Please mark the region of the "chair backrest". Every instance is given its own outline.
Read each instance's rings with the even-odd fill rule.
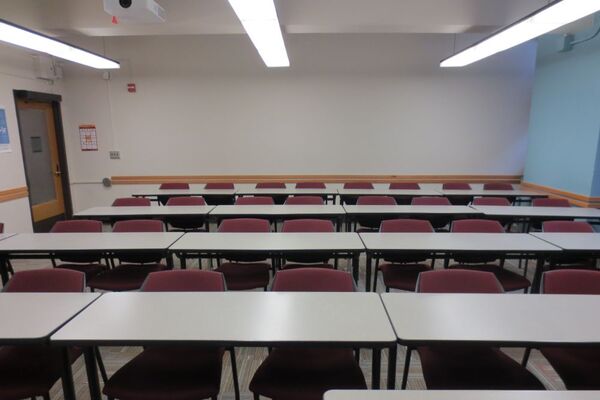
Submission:
[[[264,219],[248,218],[235,218],[233,219],[226,219],[221,222],[218,228],[218,232],[242,232],[246,233],[259,232],[270,232],[270,225],[269,221]]]
[[[225,283],[223,275],[219,272],[199,270],[170,270],[150,273],[142,286],[141,290],[145,292],[168,292],[219,291],[226,291]]]
[[[400,233],[404,232],[411,233],[420,233],[418,232],[429,233],[434,232],[434,229],[429,220],[403,219],[393,219],[391,220],[385,220],[381,222],[380,229],[380,233]]]
[[[428,206],[450,206],[451,204],[447,197],[435,197],[423,196],[421,197],[414,197],[411,202],[411,205]]]
[[[356,203],[358,205],[397,205],[395,198],[390,196],[359,196]]]
[[[295,184],[295,188],[300,189],[326,189],[326,184],[322,182],[299,182]]]
[[[593,233],[594,231],[592,225],[587,222],[581,221],[545,221],[542,225],[543,232],[576,233]]]
[[[168,206],[203,206],[207,204],[203,197],[199,196],[178,196],[176,197],[170,197],[166,204]]]
[[[352,292],[356,290],[353,278],[350,273],[338,270],[321,268],[298,268],[300,269],[281,270],[276,273],[274,279],[271,291],[320,292]]]
[[[456,182],[451,182],[449,183],[444,183],[442,187],[442,189],[447,190],[470,190],[472,189],[470,185],[471,184],[466,183]]]
[[[172,190],[185,189],[189,189],[190,187],[188,183],[176,182],[166,182],[168,183],[163,183],[159,186],[159,190]]]
[[[478,205],[481,206],[511,206],[511,202],[506,198],[502,197],[476,197],[478,198],[474,198],[472,204],[476,206]]]
[[[600,295],[600,271],[594,270],[563,269],[545,272],[542,279],[542,293],[549,294],[569,294],[596,295]]]
[[[311,219],[295,219],[293,220],[284,220],[282,228],[282,232],[286,233],[311,232],[335,232],[335,228],[333,222],[329,220]]]
[[[0,223],[0,233],[4,233],[4,223]]]
[[[486,183],[483,185],[483,189],[486,190],[514,190],[513,185],[509,183],[505,183],[495,182],[493,183]]]
[[[103,228],[101,221],[93,220],[66,220],[64,221],[57,221],[51,229],[50,233],[98,233],[102,232]]]
[[[428,271],[420,273],[417,282],[416,291],[424,293],[503,293],[503,288],[495,275],[491,272],[457,269],[449,269],[445,270],[438,270]]]
[[[29,270],[16,272],[4,288],[3,292],[83,292],[85,285],[85,274],[81,272],[67,269],[47,269]]]
[[[559,198],[538,198],[532,200],[532,206],[537,207],[570,207],[571,205],[568,200]]]
[[[414,182],[395,182],[389,184],[389,189],[394,190],[418,190],[420,189],[420,185],[418,183]]]
[[[235,187],[233,183],[223,182],[210,182],[205,184],[204,188],[206,189],[210,189],[231,190],[235,189]]]
[[[113,201],[112,206],[120,207],[123,206],[149,206],[152,204],[151,203],[150,199],[141,197],[139,198],[133,197],[129,197],[127,198],[118,198]]]
[[[275,204],[273,198],[269,196],[254,196],[250,197],[238,197],[235,202],[235,205],[273,205]]]
[[[287,205],[323,205],[324,203],[323,198],[316,196],[288,196],[284,204]]]
[[[164,232],[164,226],[162,221],[156,220],[138,219],[136,220],[128,220],[118,221],[114,224],[113,228],[113,232],[118,232],[122,233],[129,232]]]
[[[344,184],[343,188],[346,189],[374,189],[374,187],[372,183],[368,182],[349,182]]]
[[[451,228],[451,232],[460,233],[505,233],[505,229],[503,227],[499,222],[494,220],[478,219],[465,219],[461,220],[456,220],[452,222]]]
[[[256,184],[255,188],[258,189],[285,189],[287,185],[283,182],[260,182]]]

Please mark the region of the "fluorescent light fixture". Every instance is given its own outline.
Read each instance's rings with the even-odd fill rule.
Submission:
[[[557,0],[507,27],[462,51],[442,61],[440,67],[462,67],[478,61],[526,42],[547,33],[555,30],[564,25],[571,23],[594,13],[600,10],[600,0]]]
[[[290,64],[286,50],[275,7],[273,0],[228,0],[254,45],[265,63],[267,67],[289,67]]]
[[[116,69],[120,68],[120,64],[115,61],[57,40],[43,34],[35,32],[7,21],[0,19],[0,40],[8,43],[40,52],[49,54],[53,56],[95,68],[100,69]]]

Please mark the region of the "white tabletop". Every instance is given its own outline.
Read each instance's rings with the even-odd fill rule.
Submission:
[[[394,391],[388,390],[336,390],[325,393],[324,400],[597,400],[599,393],[596,391],[476,391],[474,390],[468,391],[450,390],[452,391],[430,390],[425,391],[411,390],[398,390]]]
[[[407,294],[383,294],[382,298],[400,342],[414,344],[461,341],[493,343],[498,345],[575,344],[600,344],[600,320],[594,317],[600,308],[600,296],[511,294],[433,294],[415,293]]]
[[[429,189],[412,189],[414,190],[400,189],[374,188],[376,189],[338,189],[338,194],[342,196],[406,196],[410,197],[425,196],[440,196],[440,193],[438,191]]]
[[[263,196],[274,195],[286,195],[290,196],[299,195],[314,195],[319,196],[332,195],[337,194],[337,189],[331,188],[320,189],[316,188],[305,189],[301,188],[267,188],[263,189],[251,188],[246,189],[238,189],[236,193],[238,195],[249,195],[258,196],[265,195]]]
[[[165,250],[181,237],[184,233],[176,232],[148,233],[120,233],[105,232],[101,233],[34,233],[18,234],[5,240],[0,241],[0,252],[9,253],[17,253],[21,252],[32,253],[43,253],[63,251],[101,251],[142,250]]]
[[[568,251],[581,251],[600,252],[600,233],[531,233],[535,236],[556,246]]]
[[[208,214],[216,206],[135,206],[117,207],[110,206],[106,207],[94,207],[75,213],[74,217],[119,217],[123,216],[134,217],[153,217],[176,216],[203,216]]]
[[[96,302],[52,336],[51,341],[71,343],[105,343],[200,342],[224,345],[307,343],[376,344],[381,343],[392,344],[396,338],[379,297],[373,293],[214,292],[153,292],[106,293]]]
[[[448,190],[440,189],[438,192],[445,196],[463,196],[486,197],[527,197],[531,198],[542,197],[547,197],[547,195],[538,192],[525,190],[516,189],[512,190],[485,190],[481,189],[465,190]]]
[[[220,205],[210,212],[210,216],[242,216],[246,215],[251,216],[274,216],[297,215],[345,215],[344,208],[339,205]]]
[[[3,240],[11,237],[16,235],[16,233],[0,233],[0,240]]]
[[[394,206],[378,205],[343,205],[344,208],[348,214],[391,214],[406,215],[425,214],[430,215],[434,214],[449,215],[468,215],[479,214],[481,213],[468,206],[423,206],[401,205]]]
[[[557,252],[561,250],[547,242],[528,234],[512,233],[359,233],[367,250],[382,251],[390,250],[403,251],[420,250],[427,251],[474,251],[479,252],[483,251],[518,252]]]
[[[568,218],[600,218],[600,210],[592,208],[568,207],[543,207],[521,206],[471,206],[475,209],[478,210],[486,215],[493,216],[535,217],[545,217]]]
[[[141,197],[148,196],[205,196],[209,195],[218,196],[232,196],[236,194],[236,189],[205,189],[202,187],[193,187],[193,186],[189,189],[166,189],[162,190],[158,189],[151,189],[143,191],[138,191],[133,194],[133,196]]]
[[[97,293],[0,293],[0,315],[2,319],[0,326],[0,342],[4,344],[31,341],[41,341],[48,337],[58,328],[83,308],[101,295]]]
[[[312,251],[325,250],[364,250],[364,246],[358,234],[349,232],[333,232],[331,233],[187,233],[169,249],[173,251],[288,251],[297,251],[308,250]]]

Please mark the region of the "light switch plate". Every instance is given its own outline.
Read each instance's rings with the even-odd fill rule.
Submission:
[[[120,152],[118,151],[109,151],[110,159],[117,160],[121,159],[120,158]]]

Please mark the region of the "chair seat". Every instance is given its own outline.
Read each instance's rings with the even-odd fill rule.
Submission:
[[[543,384],[529,371],[497,348],[483,347],[419,347],[418,352],[421,360],[422,370],[428,390],[545,390]]]
[[[111,291],[127,291],[140,289],[149,273],[165,270],[167,268],[162,264],[156,264],[134,265],[124,264],[110,269],[94,277],[89,281],[88,286],[93,289],[97,289]]]
[[[355,360],[352,350],[348,349],[317,348],[313,349],[286,349],[274,349],[257,370],[250,383],[250,390],[255,393],[276,400],[322,400],[324,393],[332,389],[367,389],[365,379],[359,365]]]
[[[78,271],[84,273],[86,278],[86,282],[88,282],[95,276],[99,274],[108,270],[108,266],[101,264],[60,264],[55,267],[57,268],[68,269]]]
[[[392,288],[407,291],[415,292],[418,277],[421,272],[430,271],[431,269],[429,266],[421,264],[403,264],[384,263],[378,267],[382,271],[383,279],[386,288]]]
[[[14,400],[46,395],[61,376],[62,366],[62,357],[60,348],[45,346],[2,346],[0,350],[0,398],[4,400]],[[70,353],[71,362],[75,361],[81,354],[80,350],[72,349]]]
[[[569,390],[600,390],[600,347],[587,347],[567,348],[553,347],[540,349],[542,353],[559,375]]]
[[[259,288],[264,288],[268,286],[270,278],[269,272],[271,267],[269,263],[235,263],[227,262],[221,264],[215,271],[223,273],[228,290],[243,290]]]
[[[193,400],[209,398],[217,395],[220,390],[222,363],[224,349],[219,348],[187,347],[164,347],[148,348],[134,358],[113,374],[104,387],[103,393],[110,398],[116,398],[120,400]]]
[[[320,264],[307,264],[291,263],[287,263],[282,266],[282,270],[296,269],[303,268],[320,268],[333,269],[334,267],[333,265],[324,263]]]
[[[530,281],[526,278],[519,274],[500,267],[500,266],[492,264],[484,264],[480,265],[453,265],[449,268],[465,269],[482,271],[495,273],[494,274],[503,287],[504,291],[513,291],[526,289],[531,286]]]

